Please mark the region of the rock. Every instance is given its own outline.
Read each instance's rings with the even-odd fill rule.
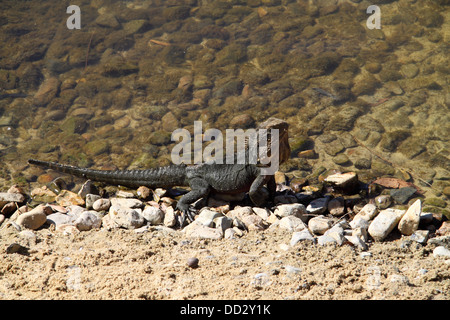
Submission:
[[[392,203],[392,199],[390,195],[380,195],[375,198],[375,202],[376,206],[380,209],[384,209],[388,208],[391,204]]]
[[[60,205],[66,207],[72,205],[84,205],[85,201],[77,194],[73,192],[66,190],[62,190],[55,199],[56,202]]]
[[[60,82],[56,77],[52,77],[45,80],[39,88],[35,95],[34,96],[33,102],[36,106],[41,107],[42,107],[49,103],[56,95],[59,89],[60,83]]]
[[[437,231],[436,234],[440,236],[449,236],[450,234],[450,221],[444,221]]]
[[[308,223],[308,227],[311,232],[315,234],[323,234],[329,229],[330,229],[333,223],[331,219],[322,216],[318,216],[310,219]]]
[[[356,173],[354,172],[349,172],[345,173],[339,173],[330,175],[323,180],[339,188],[344,189],[350,189],[354,187],[358,182],[358,178]]]
[[[6,249],[6,253],[9,254],[17,253],[27,255],[28,251],[28,248],[21,245],[17,243],[11,243]]]
[[[85,203],[86,201],[86,208],[89,209],[93,209],[93,206],[94,202],[102,198],[98,195],[87,193],[85,199],[86,197]]]
[[[378,211],[377,207],[373,204],[366,204],[358,213],[353,219],[350,223],[350,225],[353,229],[358,228],[363,228],[367,229],[370,223],[368,222],[371,220],[377,215]]]
[[[255,214],[251,214],[253,215],[249,215],[242,217],[241,221],[243,222],[247,230],[264,230],[267,226],[262,218]]]
[[[340,216],[344,214],[345,212],[345,203],[344,198],[340,197],[338,197],[333,199],[328,202],[327,208],[331,215],[336,216]]]
[[[345,236],[345,239],[349,242],[354,246],[364,251],[368,249],[368,247],[366,243],[359,237],[357,236],[353,236],[354,235],[350,236]]]
[[[97,212],[89,211],[85,211],[75,220],[74,224],[78,230],[83,231],[87,231],[93,229],[100,228],[100,227],[102,223],[102,219],[95,214]]]
[[[130,198],[112,198],[110,199],[111,203],[111,206],[117,206],[127,208],[139,208],[143,207],[143,203],[141,200]]]
[[[135,194],[131,191],[121,190],[117,190],[115,196],[118,198],[135,198]]]
[[[35,230],[42,226],[46,222],[47,218],[47,213],[51,213],[51,207],[44,205],[40,205],[30,211],[20,214],[15,222],[20,226],[28,229]]]
[[[201,224],[208,227],[214,227],[214,219],[217,218],[225,216],[223,214],[216,211],[211,210],[207,209],[202,209],[204,210],[201,210],[198,216],[195,220],[196,221]]]
[[[316,214],[320,214],[326,211],[327,210],[327,206],[329,199],[329,197],[322,197],[324,198],[319,198],[312,201],[310,203],[306,208],[307,213]]]
[[[295,232],[293,233],[290,241],[290,245],[293,246],[302,241],[308,240],[314,243],[316,242],[316,240],[309,230],[306,228],[302,230],[297,232]]]
[[[435,257],[439,257],[450,258],[450,250],[443,246],[437,246],[433,251],[433,256]]]
[[[140,186],[136,191],[137,195],[142,199],[148,199],[152,193],[150,189],[148,187],[144,186]]]
[[[227,231],[226,230],[231,228],[233,223],[232,219],[229,218],[225,216],[220,216],[222,217],[218,217],[213,220],[215,227],[223,232]]]
[[[322,235],[317,238],[317,243],[322,246],[329,244],[335,244],[337,243],[335,239],[333,237],[325,235]]]
[[[163,223],[164,219],[164,214],[162,210],[156,207],[152,206],[146,206],[143,211],[142,214],[143,218],[152,225],[157,225]]]
[[[217,240],[222,238],[223,234],[221,230],[205,226],[195,220],[195,221],[190,224],[183,229],[187,237],[193,238],[208,239],[215,239]]]
[[[174,207],[167,207],[165,211],[164,219],[163,222],[164,226],[169,227],[173,227],[175,226],[177,221],[174,209],[172,208]]]
[[[62,225],[71,224],[73,223],[75,219],[73,217],[66,214],[61,213],[57,212],[58,213],[53,213],[47,216],[46,219],[47,217],[46,223],[55,225],[55,227],[58,227]]]
[[[306,209],[304,205],[299,203],[295,203],[291,204],[286,204],[278,205],[273,213],[277,216],[283,218],[283,217],[292,216],[290,215],[300,218],[305,214],[307,213]]]
[[[0,207],[4,205],[9,202],[14,202],[21,203],[25,201],[25,197],[23,194],[17,193],[9,193],[1,192],[0,195]]]
[[[91,180],[87,180],[82,186],[79,191],[78,194],[81,198],[85,199],[88,194],[92,194],[94,188],[93,184]]]
[[[383,240],[395,227],[406,212],[404,210],[390,209],[385,209],[380,212],[371,223],[369,226],[368,231],[374,240],[379,241]]]
[[[31,192],[31,197],[35,200],[41,202],[54,202],[57,195],[46,186],[41,186],[43,187],[33,189]]]
[[[253,127],[255,123],[255,121],[250,115],[246,114],[242,114],[234,117],[230,120],[230,124],[231,128],[240,129],[245,129]]]
[[[340,245],[342,245],[343,244],[345,240],[344,233],[344,229],[340,224],[336,224],[331,228],[325,231],[324,235],[327,236],[329,236],[335,239],[337,244]]]
[[[195,257],[192,257],[187,260],[187,265],[191,268],[196,268],[198,267],[199,259]]]
[[[410,206],[400,221],[398,225],[398,228],[400,232],[404,235],[409,236],[413,234],[418,228],[420,220],[421,210],[421,203],[420,199],[418,199]]]
[[[116,29],[120,27],[120,23],[119,23],[114,15],[109,13],[105,13],[98,16],[95,21],[96,24],[102,27],[107,27],[109,28]]]
[[[399,204],[403,204],[407,202],[416,192],[417,190],[413,187],[406,187],[398,189],[394,189],[390,191],[390,195],[394,200],[395,202]]]
[[[302,220],[295,216],[292,215],[284,217],[279,221],[279,227],[287,230],[291,232],[297,232],[302,230],[306,228],[306,227]]]
[[[253,207],[253,210],[255,213],[256,214],[265,221],[267,221],[269,218],[271,214],[270,210],[269,210],[265,208]]]
[[[408,78],[413,78],[418,74],[419,70],[419,68],[414,64],[407,64],[402,66],[400,69],[400,70],[405,77]]]
[[[135,229],[140,227],[144,224],[144,219],[141,214],[140,209],[134,209],[120,206],[116,206],[112,205],[109,210],[108,216],[111,217],[112,222],[118,226],[118,227],[122,227],[128,229]]]
[[[102,199],[97,199],[92,205],[92,209],[96,211],[108,211],[111,205],[111,201],[108,199],[100,198]]]
[[[427,243],[429,236],[430,231],[428,230],[417,230],[411,235],[410,239],[423,245],[424,245]]]

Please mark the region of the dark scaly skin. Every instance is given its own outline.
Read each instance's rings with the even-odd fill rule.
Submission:
[[[152,188],[160,187],[167,188],[178,186],[189,186],[191,191],[181,197],[177,204],[177,208],[192,222],[195,211],[189,206],[199,199],[207,197],[210,192],[230,194],[248,192],[251,200],[256,206],[263,206],[266,200],[261,191],[263,186],[267,185],[270,195],[274,196],[276,187],[273,175],[261,175],[261,170],[257,165],[251,164],[200,164],[191,166],[181,165],[175,165],[145,170],[98,170],[83,168],[38,160],[30,159],[29,163],[79,177],[105,183],[130,187],[146,186]],[[285,162],[291,153],[287,141],[287,123],[281,120],[271,118],[263,124],[265,128],[279,128],[283,130],[280,134],[280,163]],[[183,218],[181,224],[185,223]]]

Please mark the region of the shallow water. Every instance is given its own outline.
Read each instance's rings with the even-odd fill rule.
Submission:
[[[66,13],[68,4],[60,1],[1,1],[0,6],[0,184],[5,189],[13,183],[45,182],[52,179],[41,170],[27,165],[28,157],[96,168],[144,168],[171,163],[170,151],[175,144],[169,136],[177,127],[192,130],[194,121],[201,120],[204,128],[248,128],[273,116],[289,121],[291,145],[295,146],[292,158],[282,169],[304,178],[321,166],[346,171],[356,170],[365,181],[384,175],[393,175],[406,180],[410,179],[431,195],[448,200],[442,193],[450,184],[449,138],[450,128],[449,54],[450,10],[446,1],[333,0],[311,1],[268,0],[234,1],[189,0],[179,1],[96,1],[79,1],[81,29],[68,29],[67,22],[73,13]],[[366,23],[372,15],[365,12],[371,4],[380,8],[380,29],[369,29]],[[299,153],[313,148],[317,156],[310,158],[298,158]]]

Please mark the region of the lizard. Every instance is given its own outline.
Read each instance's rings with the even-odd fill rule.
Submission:
[[[196,211],[191,205],[201,198],[205,198],[211,193],[219,193],[232,194],[247,192],[251,201],[257,206],[264,206],[266,199],[260,189],[266,184],[271,197],[275,194],[276,184],[273,175],[261,175],[261,167],[257,164],[251,164],[247,161],[243,164],[234,164],[204,163],[193,165],[179,164],[143,170],[102,170],[83,168],[51,162],[33,159],[29,159],[27,163],[47,168],[79,177],[109,184],[120,185],[131,188],[140,186],[168,188],[179,186],[190,186],[190,191],[182,196],[177,203],[176,207],[182,214],[180,225],[184,224],[186,216],[191,223],[194,219]],[[288,141],[288,122],[275,118],[270,118],[258,126],[258,128],[279,130],[279,164],[284,162],[290,158],[290,149]]]

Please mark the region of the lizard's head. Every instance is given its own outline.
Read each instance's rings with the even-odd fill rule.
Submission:
[[[289,159],[291,152],[289,144],[288,128],[289,126],[287,122],[283,120],[271,117],[262,123],[257,127],[260,129],[268,129],[268,135],[270,133],[270,129],[277,129],[279,134],[278,143],[279,141],[279,164],[283,163]],[[268,143],[269,148],[270,147],[271,143]],[[269,139],[271,139],[270,134]]]

